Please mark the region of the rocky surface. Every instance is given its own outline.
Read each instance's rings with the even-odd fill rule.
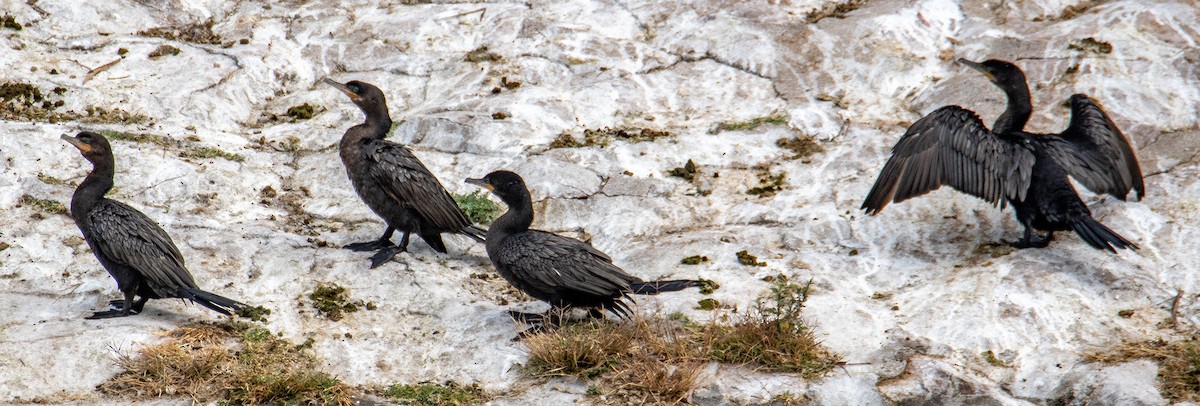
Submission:
[[[1127,340],[1172,338],[1196,325],[1200,209],[1198,175],[1200,91],[1200,13],[1190,1],[853,1],[579,1],[567,2],[113,1],[97,2],[0,0],[0,9],[24,27],[0,29],[0,82],[32,83],[52,102],[0,120],[0,289],[0,402],[106,401],[93,388],[117,372],[115,358],[188,321],[216,319],[210,311],[178,301],[154,301],[137,317],[96,322],[80,318],[116,297],[115,285],[95,260],[68,216],[45,211],[24,196],[66,203],[88,165],[59,135],[87,128],[163,136],[158,142],[115,141],[118,188],[110,195],[142,210],[171,233],[202,287],[272,309],[269,328],[297,341],[312,337],[330,372],[357,386],[456,380],[504,393],[498,404],[582,399],[586,388],[566,382],[533,382],[523,376],[524,350],[504,309],[543,307],[514,294],[491,270],[481,245],[448,236],[449,255],[439,255],[420,242],[385,266],[368,271],[368,256],[336,247],[377,237],[384,227],[354,195],[332,146],[360,113],[320,78],[370,81],[384,90],[398,125],[392,139],[410,146],[453,193],[471,192],[461,180],[504,168],[521,172],[533,190],[540,228],[588,239],[630,272],[646,278],[704,277],[722,285],[711,297],[743,307],[770,285],[760,278],[779,274],[815,281],[807,315],[848,365],[815,382],[715,365],[693,397],[702,404],[765,403],[785,393],[820,404],[1083,404],[1162,404],[1150,362],[1106,366],[1083,363],[1083,355]],[[866,218],[857,208],[905,126],[943,104],[975,109],[989,124],[1003,108],[1003,95],[979,75],[951,62],[958,57],[1014,59],[1028,73],[1036,107],[1030,130],[1056,133],[1066,126],[1066,97],[1081,92],[1097,97],[1137,146],[1149,193],[1140,203],[1083,193],[1099,219],[1143,248],[1114,255],[1094,250],[1064,232],[1049,248],[1008,252],[987,245],[1020,236],[1012,214],[962,194],[942,190]],[[335,322],[316,316],[304,296],[324,281],[335,281],[378,307]],[[644,143],[614,137],[607,146],[550,149],[563,132],[584,143],[586,129],[665,132]],[[641,313],[675,312],[704,320],[695,291],[639,300]],[[824,151],[798,159],[776,141],[812,136]],[[785,123],[722,131],[719,124],[783,115]],[[774,195],[747,195],[765,177],[786,175]],[[666,174],[691,158],[700,169],[693,183]],[[310,120],[289,117],[288,109],[307,103],[316,108]],[[766,267],[739,266],[736,251],[756,254]],[[713,260],[697,266],[679,265],[679,259],[700,253]]]

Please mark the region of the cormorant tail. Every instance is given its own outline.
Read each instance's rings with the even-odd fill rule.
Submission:
[[[485,243],[485,237],[487,233],[487,230],[473,225],[467,225],[460,233],[471,238],[481,243]]]
[[[431,247],[436,251],[440,253],[447,253],[447,249],[443,241],[440,233],[436,232],[428,234],[419,234],[420,237]]]
[[[1127,240],[1088,215],[1078,216],[1070,221],[1071,228],[1088,244],[1097,249],[1105,250],[1116,253],[1114,248],[1125,249],[1138,249],[1139,247],[1133,243]]]
[[[633,282],[630,286],[630,290],[632,294],[648,295],[652,295],[664,292],[670,292],[682,290],[691,287],[697,287],[702,285],[702,281],[698,280],[667,280],[665,281]]]
[[[185,297],[198,304],[217,312],[228,316],[233,312],[247,306],[247,304],[215,294],[195,288],[188,288],[184,290],[186,294]]]

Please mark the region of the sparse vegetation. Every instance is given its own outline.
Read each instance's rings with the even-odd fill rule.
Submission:
[[[585,145],[575,140],[575,139],[569,132],[562,132],[550,143],[549,148],[553,149],[564,148],[577,148],[582,147]]]
[[[1086,361],[1110,364],[1122,363],[1138,359],[1148,359],[1157,362],[1159,387],[1162,395],[1173,402],[1200,402],[1200,379],[1196,379],[1200,372],[1200,342],[1194,334],[1190,339],[1174,342],[1168,342],[1162,339],[1146,341],[1126,342],[1109,351],[1085,355]]]
[[[737,258],[739,263],[743,265],[750,266],[760,267],[768,265],[767,263],[758,261],[758,259],[756,256],[749,254],[747,250],[743,250],[736,253]]]
[[[45,174],[46,173],[38,172],[37,179],[42,182],[49,185],[69,185],[72,183],[65,180]]]
[[[200,148],[181,151],[179,155],[184,158],[210,159],[215,158],[220,158],[235,162],[242,162],[245,160],[244,156],[238,154],[227,152],[217,148],[209,147],[204,147]]]
[[[682,259],[680,264],[689,265],[697,265],[702,263],[709,262],[709,258],[706,256],[697,255],[693,255]]]
[[[181,26],[167,27],[158,27],[138,32],[137,34],[141,36],[163,38],[169,40],[186,42],[198,44],[209,44],[214,45],[221,44],[222,40],[220,36],[214,33],[212,29],[213,25],[212,20],[207,22]]]
[[[824,151],[824,148],[813,137],[804,135],[793,138],[781,138],[776,141],[776,145],[792,152],[792,156],[787,158],[791,160],[804,158]]]
[[[297,120],[304,120],[311,119],[315,114],[317,108],[307,103],[291,107],[286,111],[286,115]]]
[[[706,298],[698,301],[697,304],[698,304],[697,309],[702,310],[707,310],[711,311],[721,307],[721,304],[718,300],[710,298]]]
[[[622,321],[592,320],[569,322],[555,330],[527,337],[524,341],[529,351],[528,371],[536,376],[576,376],[589,381],[589,396],[604,396],[609,401],[643,404],[682,402],[699,383],[704,364],[713,361],[744,364],[752,368],[798,373],[807,379],[818,378],[840,363],[839,357],[823,348],[800,314],[808,295],[810,284],[798,285],[782,280],[749,311],[734,316],[732,324],[721,324],[730,317],[715,317],[708,323],[694,323],[681,313],[674,313],[665,319],[638,318]],[[721,309],[725,307],[715,300],[700,303],[701,308]]]
[[[847,0],[843,2],[826,3],[820,8],[806,14],[805,18],[808,23],[814,24],[826,18],[845,18],[846,14],[859,8],[867,2],[867,0]]]
[[[146,143],[155,145],[166,148],[177,145],[177,141],[164,136],[153,134],[127,132],[107,130],[101,130],[96,132],[110,140],[119,141],[124,141],[138,143]]]
[[[23,26],[11,15],[6,14],[0,18],[0,27],[14,30],[19,31],[23,29]]]
[[[763,197],[769,197],[773,196],[778,192],[782,190],[785,182],[785,174],[774,175],[768,172],[765,172],[759,175],[759,185],[748,189],[746,193],[752,195]]]
[[[469,194],[457,194],[453,195],[454,200],[460,208],[472,223],[481,224],[489,224],[499,216],[501,209],[498,205],[489,199],[487,193],[476,190]]]
[[[308,297],[312,302],[312,306],[316,309],[318,313],[330,320],[334,321],[338,321],[344,318],[346,314],[356,312],[363,308],[374,311],[375,307],[373,303],[361,301],[352,301],[347,289],[334,283],[320,283]]]
[[[1102,54],[1110,54],[1113,50],[1112,44],[1104,41],[1099,40],[1093,37],[1089,37],[1072,42],[1068,47],[1068,49],[1081,51],[1085,53]]]
[[[494,62],[503,60],[502,56],[493,52],[490,52],[488,46],[483,45],[467,53],[465,57],[465,61],[470,62]]]
[[[750,131],[764,125],[786,125],[789,119],[786,114],[776,114],[774,115],[754,118],[746,121],[728,122],[719,123],[716,127],[709,131],[709,134],[716,134],[727,131]]]
[[[465,386],[452,381],[443,384],[423,383],[413,385],[407,384],[398,384],[389,386],[383,394],[387,397],[402,404],[424,406],[462,406],[482,404],[491,397],[476,384]]]
[[[163,342],[145,346],[132,355],[122,354],[118,363],[124,370],[97,388],[104,394],[139,399],[166,397],[185,397],[200,403],[214,402],[222,404],[309,404],[352,405],[352,389],[333,376],[319,371],[321,363],[309,349],[311,342],[296,345],[278,337],[261,325],[232,321],[223,323],[201,323],[189,325],[171,331]]]
[[[28,194],[24,194],[18,200],[18,206],[28,206],[44,213],[51,214],[58,214],[67,215],[67,208],[61,203],[55,200],[38,198]]]
[[[171,56],[179,54],[182,50],[170,45],[164,44],[159,46],[155,49],[150,52],[147,56],[150,58],[158,58],[164,56]]]
[[[989,350],[981,353],[981,357],[989,364],[993,366],[1007,369],[1008,365],[998,358],[993,351]]]
[[[245,306],[236,311],[237,316],[248,319],[254,322],[260,322],[264,323],[268,321],[266,317],[271,314],[271,310],[261,306]]]
[[[684,166],[672,169],[668,173],[669,176],[678,177],[690,182],[694,180],[698,170],[697,166],[693,160],[689,159]]]

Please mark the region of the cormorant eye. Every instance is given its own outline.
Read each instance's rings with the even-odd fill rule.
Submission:
[[[355,93],[360,93],[361,89],[360,86],[359,86],[355,84],[351,84],[347,86],[348,89]]]

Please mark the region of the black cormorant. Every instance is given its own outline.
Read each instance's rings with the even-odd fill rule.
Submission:
[[[440,233],[461,233],[482,243],[485,231],[472,225],[440,182],[406,146],[384,140],[392,125],[384,94],[376,87],[365,82],[351,81],[344,84],[325,78],[325,82],[346,94],[365,113],[365,122],[349,128],[339,142],[339,151],[348,176],[360,198],[388,224],[385,232],[378,240],[351,244],[344,247],[356,251],[378,251],[372,258],[372,268],[379,266],[407,248],[410,233],[415,233],[437,252],[447,252]],[[395,230],[403,231],[399,245],[393,245],[391,238]]]
[[[1058,135],[1029,133],[1022,131],[1032,112],[1031,98],[1024,73],[1013,63],[992,59],[981,63],[958,59],[960,63],[980,72],[1007,94],[1007,109],[998,117],[990,132],[975,113],[957,106],[945,106],[918,120],[895,145],[892,154],[862,206],[870,214],[876,214],[892,201],[898,202],[927,193],[944,184],[1002,207],[1012,204],[1018,221],[1025,227],[1023,239],[1009,244],[1019,248],[1048,246],[1055,231],[1073,230],[1091,247],[1111,251],[1138,247],[1095,220],[1068,180],[1068,175],[1092,191],[1125,200],[1130,190],[1136,190],[1139,201],[1146,192],[1142,175],[1131,144],[1097,102],[1082,93],[1070,96],[1071,120],[1067,129]],[[1049,232],[1043,238],[1035,229]]]
[[[103,197],[113,186],[114,160],[109,142],[101,135],[89,132],[80,132],[75,138],[63,134],[62,138],[80,150],[83,156],[93,164],[93,169],[75,191],[71,201],[70,213],[97,259],[116,281],[125,299],[110,302],[115,310],[94,313],[89,319],[120,317],[140,313],[148,299],[173,298],[187,299],[227,316],[246,304],[201,290],[185,267],[181,254],[164,230],[142,213],[126,204]],[[134,295],[141,297],[135,302]]]
[[[522,178],[513,172],[495,171],[480,179],[467,179],[466,182],[484,187],[499,197],[509,209],[488,228],[486,245],[488,256],[500,275],[521,291],[552,306],[550,314],[552,322],[561,309],[588,308],[593,317],[602,316],[600,309],[608,310],[620,317],[628,316],[630,309],[625,301],[629,294],[654,294],[679,290],[701,285],[702,281],[694,280],[644,281],[628,274],[612,263],[611,258],[587,243],[548,232],[530,229],[534,216],[531,196]],[[529,316],[513,312],[515,317]]]

